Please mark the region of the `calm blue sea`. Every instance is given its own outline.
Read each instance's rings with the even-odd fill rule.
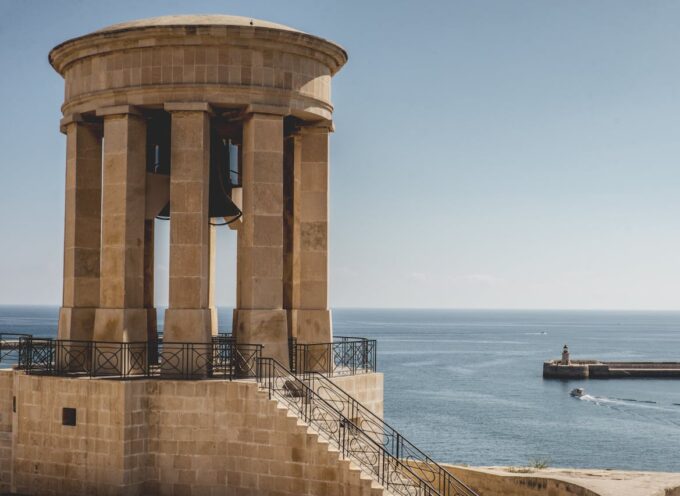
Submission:
[[[373,310],[334,310],[334,332],[338,335],[358,335],[378,339],[378,369],[385,374],[385,419],[421,448],[441,461],[474,465],[524,465],[532,459],[549,459],[552,466],[680,471],[680,380],[545,381],[541,376],[543,360],[559,356],[563,344],[569,343],[573,358],[596,358],[606,360],[659,360],[680,361],[680,313],[644,312],[556,311]],[[49,336],[56,333],[57,309],[41,307],[0,307],[0,332],[11,330]],[[582,399],[570,398],[569,391],[580,385],[588,394]],[[230,309],[220,311],[221,322],[229,322]]]

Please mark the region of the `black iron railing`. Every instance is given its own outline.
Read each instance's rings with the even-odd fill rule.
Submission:
[[[314,372],[307,372],[302,377],[304,381],[315,394],[351,420],[359,428],[378,443],[391,455],[401,460],[415,471],[442,496],[474,496],[476,493],[430,457],[424,453],[386,422],[322,374]]]
[[[238,344],[232,339],[216,338],[207,343],[190,343],[166,342],[161,339],[157,343],[143,342],[122,343],[118,342],[85,341],[46,339],[28,337],[20,339],[18,354],[18,368],[32,374],[123,378],[146,377],[158,377],[178,379],[218,378],[229,379],[255,377],[257,360],[261,355],[262,345]]]
[[[290,356],[291,370],[297,373],[302,373],[310,371],[322,373],[330,376],[353,375],[361,373],[376,372],[376,361],[377,341],[368,339],[356,337],[339,336],[334,338],[334,343],[299,343],[293,338],[290,342]]]
[[[4,366],[5,364],[9,365],[18,363],[20,346],[21,339],[31,337],[31,334],[19,333],[0,333],[0,364]]]
[[[383,444],[378,442],[368,433],[319,395],[303,381],[273,358],[260,358],[258,362],[257,381],[270,397],[282,402],[286,407],[309,425],[322,437],[334,445],[344,457],[350,459],[359,465],[362,470],[394,494],[406,496],[439,496],[438,492],[419,475],[417,468],[411,467],[388,451]]]

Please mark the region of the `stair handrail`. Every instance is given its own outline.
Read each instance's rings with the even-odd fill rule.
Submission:
[[[418,448],[394,428],[335,383],[322,374],[317,372],[309,371],[302,374],[304,380],[316,394],[323,398],[350,418],[363,430],[376,439],[381,439],[386,450],[410,466],[416,467],[418,471],[422,473],[423,479],[443,496],[478,496],[476,492]],[[327,394],[325,398],[323,388]]]
[[[270,357],[259,357],[256,378],[259,385],[267,390],[269,398],[281,401],[301,419],[338,448],[343,456],[355,462],[367,473],[389,491],[402,496],[443,496],[408,465],[387,451],[385,447],[315,392],[303,381],[275,359]]]

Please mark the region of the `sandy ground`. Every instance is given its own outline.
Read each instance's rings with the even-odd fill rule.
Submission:
[[[506,476],[527,476],[551,478],[573,483],[591,490],[602,496],[667,496],[680,496],[680,473],[623,471],[596,469],[561,469],[557,468],[533,469],[527,473],[514,473],[506,467],[464,467],[494,474]],[[676,492],[666,492],[666,489],[672,489],[677,488]]]

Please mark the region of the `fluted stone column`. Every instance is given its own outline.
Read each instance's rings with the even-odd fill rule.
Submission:
[[[332,330],[331,315],[328,306],[328,215],[329,143],[330,123],[325,123],[302,127],[293,137],[294,145],[291,168],[292,183],[289,189],[286,246],[288,265],[286,285],[286,297],[292,336],[300,343],[327,343],[332,341]]]
[[[165,105],[165,109],[172,113],[171,147],[170,226],[170,258],[169,307],[165,314],[164,339],[169,342],[209,343],[211,338],[211,316],[209,308],[209,261],[210,255],[209,192],[210,138],[210,107],[203,103],[174,103]]]
[[[94,339],[100,341],[114,341],[139,342],[147,340],[147,313],[144,307],[144,265],[146,146],[146,120],[131,106],[117,106],[98,110],[97,115],[104,118],[104,141],[102,195],[102,235],[100,281],[100,307],[96,310]]]
[[[238,232],[237,257],[237,304],[234,327],[237,341],[242,343],[264,344],[263,355],[274,357],[283,364],[288,365],[288,337],[286,313],[283,306],[283,115],[276,113],[276,109],[251,109],[244,122],[243,135],[243,166],[242,170],[243,196],[243,224]]]
[[[67,136],[64,253],[63,303],[60,310],[58,334],[60,339],[91,340],[93,335],[96,308],[99,304],[101,201],[101,173],[102,163],[101,126],[84,122],[76,115],[62,121],[62,127]]]

